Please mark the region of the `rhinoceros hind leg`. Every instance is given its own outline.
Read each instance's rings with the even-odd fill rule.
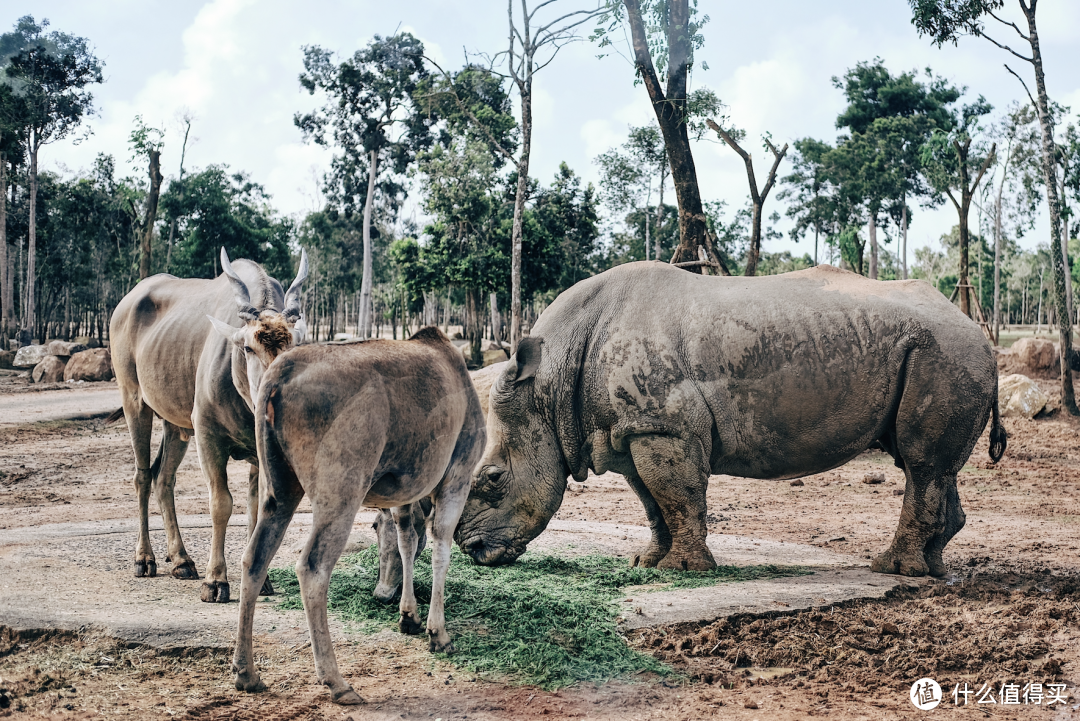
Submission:
[[[172,569],[171,574],[174,578],[185,580],[196,580],[200,577],[193,561],[190,559],[182,563],[178,564]]]
[[[706,544],[706,492],[708,480],[708,470],[705,464],[700,443],[694,439],[683,439],[670,436],[641,435],[630,441],[631,455],[638,475],[659,509],[670,535],[670,548],[665,556],[656,563],[656,567],[698,571],[716,568],[716,562]],[[658,534],[654,525],[654,540]]]
[[[200,597],[202,602],[211,603],[228,603],[230,599],[230,588],[228,582],[207,581],[202,584]]]
[[[650,526],[651,534],[650,542],[646,547],[631,555],[630,566],[635,567],[639,566],[649,568],[654,567],[667,555],[671,548],[672,542],[671,534],[665,521],[661,510],[655,499],[639,476],[635,474],[628,474],[625,479],[635,492],[645,509]]]
[[[944,529],[930,538],[925,550],[925,555],[929,568],[930,576],[941,577],[945,576],[947,570],[942,557],[943,551],[948,542],[963,528],[966,522],[966,517],[961,505],[957,489],[955,477],[946,480],[945,497],[945,522]]]

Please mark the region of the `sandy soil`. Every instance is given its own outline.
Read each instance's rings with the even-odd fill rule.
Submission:
[[[432,659],[418,641],[390,632],[338,641],[339,663],[368,705],[353,711],[330,705],[326,689],[316,686],[309,648],[265,637],[257,639],[258,662],[271,691],[256,697],[231,691],[228,653],[196,650],[173,654],[140,647],[125,648],[92,633],[19,634],[0,629],[0,716],[63,718],[149,718],[171,716],[206,719],[399,718],[485,719],[536,718],[696,719],[717,716],[739,719],[801,719],[824,714],[834,719],[922,718],[907,698],[911,682],[925,675],[937,679],[944,690],[949,713],[1010,718],[1051,717],[1059,707],[975,704],[955,709],[950,695],[957,682],[979,690],[984,683],[1065,683],[1071,712],[1077,703],[1072,683],[1080,674],[1080,543],[1080,423],[1054,418],[1031,421],[1006,420],[1010,447],[1001,464],[989,464],[985,436],[959,478],[968,525],[946,549],[949,578],[915,590],[902,590],[885,599],[788,613],[634,631],[628,642],[669,662],[687,676],[679,683],[646,678],[552,692],[485,681]],[[884,454],[869,452],[839,470],[803,479],[803,485],[714,476],[708,494],[710,532],[812,544],[868,558],[888,546],[902,502],[902,474]],[[133,517],[135,509],[129,441],[123,425],[103,428],[100,421],[75,421],[0,429],[0,529],[64,521]],[[558,519],[646,524],[635,495],[617,475],[591,478],[581,493],[568,493]],[[192,449],[178,474],[177,504],[180,514],[207,513],[207,492]],[[247,473],[243,463],[229,466],[234,497],[243,499]],[[863,481],[884,472],[884,483]]]

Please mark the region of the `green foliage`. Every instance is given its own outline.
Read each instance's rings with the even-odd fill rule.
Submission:
[[[472,672],[553,689],[589,681],[599,682],[644,671],[667,675],[673,671],[652,657],[628,648],[615,623],[620,610],[618,602],[627,586],[669,584],[671,588],[695,588],[719,583],[807,574],[809,570],[799,567],[767,566],[722,566],[704,573],[629,567],[625,559],[597,556],[573,558],[527,554],[507,568],[475,566],[455,547],[446,583],[446,619],[457,651],[446,659]],[[374,545],[359,554],[342,559],[330,580],[328,609],[362,632],[372,632],[395,625],[399,616],[396,603],[382,604],[371,595],[378,578],[378,550]],[[292,569],[271,569],[270,576],[282,599],[282,608],[302,608],[298,582]],[[415,568],[415,587],[418,603],[429,603],[431,584],[430,551],[425,551]]]
[[[134,121],[134,127],[129,136],[129,147],[132,153],[131,161],[149,158],[152,152],[159,152],[163,149],[165,130],[147,126],[144,122],[141,115],[136,115]]]
[[[294,227],[290,220],[278,217],[269,205],[270,197],[262,186],[253,182],[243,173],[229,173],[226,166],[212,165],[202,171],[190,174],[184,181],[182,199],[177,185],[171,184],[162,195],[161,206],[166,224],[177,218],[177,245],[173,260],[176,274],[185,277],[215,278],[217,269],[216,260],[222,246],[227,248],[231,257],[250,259],[263,264],[273,277],[288,279],[293,275],[288,244]]]
[[[662,83],[669,71],[670,0],[641,0],[638,4],[646,27],[647,41],[655,69]],[[618,34],[626,20],[624,3],[620,0],[604,0],[603,4],[604,12],[597,16],[597,26],[590,37],[602,49],[612,47],[612,37]],[[704,46],[704,37],[701,29],[710,19],[708,15],[698,15],[698,0],[690,0],[689,4],[688,43],[690,52],[689,65],[693,65],[693,52]],[[702,70],[708,70],[707,63],[702,63]],[[603,57],[608,53],[603,51],[599,57]]]
[[[934,43],[939,47],[948,42],[957,44],[959,37],[966,35],[981,36],[984,28],[982,20],[988,14],[1002,8],[1005,0],[908,0],[913,12],[912,23],[917,29],[920,35],[929,35]]]

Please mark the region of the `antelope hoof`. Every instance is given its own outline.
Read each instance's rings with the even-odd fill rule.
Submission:
[[[197,580],[199,577],[197,570],[193,561],[188,560],[174,567],[171,572],[172,576],[178,579],[187,580]]]
[[[404,634],[411,635],[418,635],[423,629],[423,625],[417,620],[410,615],[403,613],[399,621],[399,631]]]
[[[252,693],[265,691],[267,687],[261,680],[259,676],[256,672],[245,673],[237,672],[235,678],[235,687],[238,691],[242,691]]]
[[[157,574],[156,563],[153,559],[146,561],[135,561],[135,577],[155,577]]]
[[[266,578],[263,584],[259,595],[264,596],[268,596],[275,595],[275,591],[269,578]]]
[[[352,688],[346,688],[345,690],[332,693],[331,698],[333,703],[341,705],[360,705],[366,703],[363,698],[358,695]]]
[[[201,601],[207,603],[228,603],[230,599],[230,588],[227,582],[210,581],[202,583],[201,590]]]

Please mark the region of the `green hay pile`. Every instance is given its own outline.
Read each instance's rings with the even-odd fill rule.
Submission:
[[[664,588],[695,588],[719,583],[808,574],[808,569],[790,566],[721,566],[706,573],[629,567],[625,559],[593,555],[572,558],[527,554],[511,566],[491,568],[475,565],[455,547],[446,584],[446,618],[457,651],[447,659],[472,672],[553,689],[584,681],[603,681],[645,671],[666,675],[672,671],[656,659],[628,648],[615,623],[627,586],[669,584]],[[377,549],[373,546],[358,554],[342,558],[332,576],[329,593],[329,610],[363,633],[396,626],[398,619],[397,601],[385,605],[371,596],[379,575]],[[282,599],[281,608],[302,609],[296,574],[290,569],[271,569],[271,579]],[[415,568],[415,585],[421,621],[426,618],[431,586],[430,551],[425,551]]]

